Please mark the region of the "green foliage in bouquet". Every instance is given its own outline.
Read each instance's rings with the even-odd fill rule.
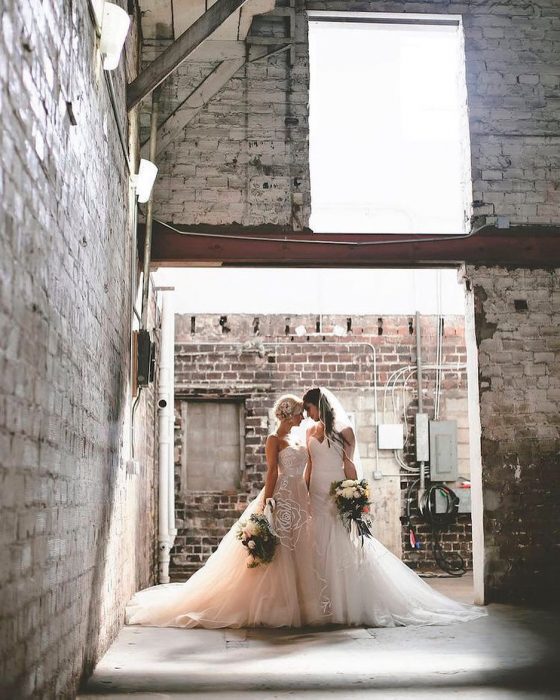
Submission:
[[[369,489],[368,483],[365,479],[359,480],[347,479],[345,480],[332,482],[330,489],[330,495],[334,500],[339,514],[343,523],[350,533],[354,527],[363,544],[364,537],[372,537],[370,512]]]
[[[236,536],[247,550],[249,557],[248,568],[254,568],[262,564],[266,564],[272,561],[278,540],[276,536],[271,533],[270,527],[267,518],[261,514],[252,514],[248,520],[239,523],[237,529]]]

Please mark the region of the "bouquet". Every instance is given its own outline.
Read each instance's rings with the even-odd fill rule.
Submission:
[[[239,523],[236,535],[248,552],[249,559],[248,568],[254,568],[262,564],[267,564],[272,560],[277,542],[277,538],[272,532],[268,520],[264,514],[252,514],[248,520]]]
[[[347,479],[347,480],[331,482],[330,494],[333,498],[342,521],[345,526],[353,536],[361,538],[362,547],[363,545],[364,537],[372,537],[371,520],[369,513],[369,488],[366,479],[358,480]]]

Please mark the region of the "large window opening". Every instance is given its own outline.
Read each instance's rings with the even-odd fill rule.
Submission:
[[[460,17],[419,15],[384,15],[376,13],[339,13],[311,12],[309,27],[310,63],[310,112],[311,228],[318,232],[397,233],[459,233],[468,230],[472,203],[463,39]]]

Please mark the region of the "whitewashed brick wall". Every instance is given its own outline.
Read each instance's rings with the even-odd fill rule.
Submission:
[[[74,698],[79,676],[91,669],[122,623],[124,603],[136,588],[150,584],[154,561],[154,524],[145,514],[153,509],[153,433],[146,432],[141,475],[127,474],[125,464],[127,437],[122,428],[130,405],[130,236],[128,174],[97,53],[95,32],[86,2],[62,3],[51,0],[6,0],[0,7],[0,641],[0,696],[7,698]],[[113,74],[122,124],[126,132],[123,65]],[[142,443],[143,422],[154,406],[144,399],[138,416],[137,436]],[[78,125],[70,125],[67,102],[72,102]],[[132,36],[126,61],[134,67],[134,41]]]

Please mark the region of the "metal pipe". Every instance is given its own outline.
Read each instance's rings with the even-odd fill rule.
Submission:
[[[161,337],[158,390],[158,400],[159,434],[158,438],[159,452],[159,528],[158,532],[159,556],[159,583],[169,583],[169,571],[171,540],[169,511],[171,501],[174,509],[174,494],[170,492],[169,464],[170,450],[170,418],[171,406],[169,401],[171,376],[170,366],[174,360],[173,355],[173,326],[174,322],[168,296],[169,292],[162,292]]]
[[[145,329],[147,324],[149,287],[149,278],[151,258],[152,231],[153,225],[153,203],[154,191],[152,190],[147,206],[144,247],[143,284],[141,320],[141,328]],[[152,104],[150,130],[150,139],[149,158],[151,162],[155,162],[156,156],[157,123],[158,119],[160,98],[160,90],[158,89],[152,93]]]
[[[168,508],[169,530],[169,548],[172,549],[177,533],[175,518],[175,446],[174,442],[175,434],[175,406],[174,393],[175,369],[174,365],[175,361],[175,318],[173,300],[173,292],[166,293],[166,300],[167,304],[166,313],[168,317],[168,332],[166,353],[168,358],[168,368],[169,384],[167,394],[168,394],[169,414],[169,446],[168,469]]]
[[[423,389],[422,374],[422,362],[421,339],[421,317],[419,311],[416,311],[415,319],[416,327],[416,354],[417,376],[418,398],[418,413],[423,413],[423,397],[422,393]],[[420,480],[418,495],[419,503],[425,491],[425,465],[424,461],[420,461]]]

